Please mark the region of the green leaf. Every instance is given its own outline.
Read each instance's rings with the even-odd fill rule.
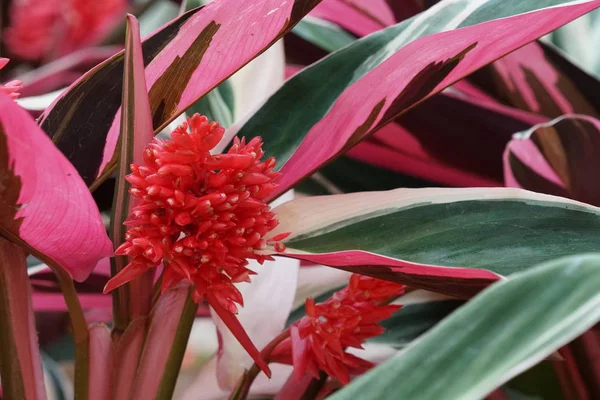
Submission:
[[[295,188],[301,192],[316,195],[347,193],[367,191],[389,190],[403,187],[407,188],[430,187],[438,185],[431,182],[410,176],[401,174],[390,170],[365,163],[346,157],[339,157],[329,164],[323,167],[309,178],[298,184]]]
[[[328,21],[313,17],[309,15],[299,22],[292,30],[294,34],[328,52],[335,51],[355,41],[357,39],[338,26]]]
[[[225,81],[189,108],[188,112],[188,116],[197,113],[204,115],[211,121],[218,121],[220,125],[226,128],[230,126],[234,121],[234,97],[233,90],[229,81]]]
[[[363,375],[329,398],[333,400],[353,399],[370,400],[393,397],[405,400],[450,399],[473,400],[481,398],[511,378],[526,370],[595,324],[600,318],[600,253],[573,256],[548,262],[494,284],[443,321],[400,354]]]
[[[447,300],[443,301],[433,301],[429,302],[405,305],[390,318],[379,324],[387,329],[384,333],[369,340],[371,342],[390,345],[398,348],[406,346],[421,335],[429,330],[463,304],[465,302],[458,300]]]

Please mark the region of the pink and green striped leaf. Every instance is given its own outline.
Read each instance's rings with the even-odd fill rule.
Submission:
[[[143,42],[144,61],[154,129],[158,132],[197,100],[262,52],[288,31],[317,4],[320,0],[295,0],[291,1],[275,0],[215,0],[207,5],[189,11],[156,32]],[[114,153],[118,140],[122,85],[123,51],[94,68],[72,85],[45,113],[41,122],[42,127],[52,138],[63,153],[67,154],[87,184],[95,186],[113,170],[115,165]],[[86,144],[84,150],[80,146],[81,142]]]
[[[600,186],[596,174],[600,167],[600,162],[597,155],[600,150],[600,121],[592,117],[579,115],[567,115],[546,123],[537,125],[527,131],[516,134],[507,146],[504,156],[505,180],[508,187],[519,187],[534,191],[567,197],[591,204],[600,205]]]
[[[443,398],[452,399],[475,400],[484,398],[491,392],[514,377],[534,366],[553,352],[596,324],[600,319],[600,254],[592,253],[560,258],[538,265],[532,265],[528,270],[496,283],[457,310],[402,352],[361,376],[329,398],[333,400],[348,400],[358,398],[372,400],[385,398],[388,393],[405,400],[435,400]]]
[[[107,236],[98,210],[88,189],[73,166],[35,123],[26,111],[13,102],[7,95],[0,93],[0,234],[21,245],[51,266],[65,269],[75,279],[80,281],[86,278],[100,259],[111,254],[112,246]]]
[[[441,2],[415,17],[359,40],[295,75],[242,127],[238,135],[250,137],[259,134],[264,138],[268,155],[277,157],[282,175],[279,188],[281,193],[328,161],[342,153],[408,109],[476,70],[570,21],[600,6],[600,1],[578,1],[464,0],[451,2]]]
[[[296,258],[456,296],[469,297],[493,281],[523,270],[536,263],[561,256],[595,250],[600,236],[600,208],[571,200],[517,189],[498,188],[432,189],[399,189],[381,192],[368,192],[297,199],[275,208],[280,224],[273,233],[292,232],[283,242],[288,248],[278,255]]]

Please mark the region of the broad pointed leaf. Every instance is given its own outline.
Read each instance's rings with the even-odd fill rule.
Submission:
[[[275,0],[215,0],[207,5],[191,10],[157,31],[143,42],[144,60],[155,132],[159,131],[187,108],[217,85],[267,48],[288,31],[317,4],[320,0],[295,0],[291,1]],[[113,170],[115,162],[113,157],[119,134],[119,118],[121,103],[123,56],[121,52],[90,71],[70,87],[43,116],[42,127],[52,138],[63,153],[67,154],[87,184],[92,185],[99,178],[103,179]],[[80,143],[85,143],[85,149],[80,149]]]
[[[111,244],[106,234],[99,212],[89,191],[75,169],[34,122],[25,110],[18,106],[6,95],[0,92],[0,234],[24,246],[40,259],[55,267],[60,266],[69,272],[73,278],[80,281],[86,278],[100,259],[111,254]]]
[[[548,262],[495,284],[452,314],[403,352],[360,377],[330,398],[336,400],[360,398],[365,400],[385,398],[389,393],[406,400],[416,399],[421,400],[444,398],[470,400],[480,399],[505,382],[534,365],[599,321],[600,314],[600,257],[597,253],[567,257]]]
[[[576,115],[568,115],[544,124],[537,125],[527,131],[515,135],[506,148],[504,159],[506,186],[520,187],[535,191],[563,196],[596,205],[600,205],[600,186],[596,174],[600,167],[598,156],[600,149],[600,121],[591,117]]]
[[[359,40],[295,75],[243,126],[238,135],[249,137],[260,134],[265,141],[268,154],[277,158],[282,174],[279,190],[284,191],[298,181],[413,106],[483,66],[564,24],[600,6],[600,1],[567,1],[553,0],[529,2],[518,0],[465,0],[442,2],[415,17]]]
[[[383,192],[368,192],[297,199],[274,209],[281,223],[272,233],[293,232],[284,242],[287,248],[281,255],[296,258],[452,295],[470,296],[496,279],[523,270],[536,263],[561,256],[595,250],[600,236],[600,208],[562,198],[515,189],[496,188],[448,189],[428,189],[400,189]]]

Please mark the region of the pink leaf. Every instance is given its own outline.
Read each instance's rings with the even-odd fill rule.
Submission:
[[[311,15],[325,19],[335,23],[352,32],[359,36],[364,36],[385,27],[396,23],[394,15],[385,0],[325,0],[312,11]]]
[[[481,67],[571,20],[600,6],[600,1],[591,1],[540,10],[423,37],[410,42],[345,90],[337,99],[327,114],[310,129],[293,155],[283,166],[279,190],[283,192],[303,177],[340,153],[358,142],[403,112]]]
[[[88,400],[104,400],[110,398],[111,378],[111,374],[113,370],[112,359],[112,344],[110,331],[106,325],[102,324],[97,324],[89,326],[89,332],[90,336],[89,341],[89,385]]]
[[[111,398],[117,400],[126,400],[132,398],[131,395],[134,388],[134,380],[136,376],[143,346],[145,342],[146,330],[148,322],[148,317],[139,317],[131,322],[127,328],[117,340],[115,346],[113,360],[114,366],[112,370],[111,385],[112,394]],[[162,372],[157,370],[156,373]]]
[[[178,335],[191,328],[179,326],[188,322],[184,316],[186,309],[191,302],[190,297],[190,284],[180,284],[161,295],[151,312],[148,330],[145,338],[143,351],[139,360],[139,368],[133,386],[132,398],[139,399],[156,398],[165,377],[173,375],[172,368],[178,368],[181,360],[171,360],[171,355],[178,348],[187,344],[187,340],[177,342]],[[170,366],[169,361],[175,362]]]
[[[24,245],[40,258],[49,263],[58,265],[65,269],[77,280],[84,280],[99,260],[111,254],[111,244],[105,232],[99,212],[89,191],[75,169],[38,127],[25,110],[16,105],[8,96],[0,93],[0,174],[3,178],[3,184],[0,188],[0,231],[10,239]]]

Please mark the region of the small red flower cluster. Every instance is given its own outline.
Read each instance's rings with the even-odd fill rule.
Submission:
[[[391,317],[401,306],[384,304],[405,292],[406,286],[357,274],[353,274],[347,287],[337,292],[325,302],[316,305],[314,299],[308,298],[305,305],[307,315],[295,323],[291,328],[291,338],[287,343],[283,343],[274,353],[274,359],[283,360],[276,354],[291,350],[295,376],[300,380],[306,372],[318,379],[320,370],[344,384],[348,383],[351,375],[358,375],[373,367],[372,363],[348,353],[344,348],[351,347],[361,349],[366,339],[380,335],[386,330],[376,323]]]
[[[21,58],[34,61],[61,56],[84,46],[92,44],[106,34],[113,24],[123,17],[127,0],[46,0],[42,1],[32,0],[13,1],[10,11],[11,24],[5,31],[5,42],[10,52]]]
[[[11,98],[15,99],[19,97],[19,93],[18,92],[22,86],[22,82],[17,80],[13,80],[4,84],[0,84],[0,91],[8,94]],[[9,59],[0,57],[0,71],[9,61]]]
[[[273,169],[276,163],[274,157],[261,161],[264,154],[261,139],[257,136],[247,143],[236,138],[227,154],[211,155],[210,151],[222,140],[224,129],[217,123],[208,121],[206,117],[196,114],[172,132],[172,141],[154,140],[148,145],[144,154],[145,166],[131,164],[132,173],[125,178],[131,183],[130,194],[139,199],[125,224],[131,227],[126,234],[126,242],[117,249],[116,254],[129,256],[131,262],[107,284],[105,291],[109,291],[150,269],[165,264],[161,289],[166,290],[185,278],[195,284],[194,300],[198,302],[204,297],[214,301],[231,313],[237,313],[237,304],[243,305],[242,295],[233,284],[248,280],[254,272],[247,268],[248,259],[255,259],[260,263],[273,258],[261,253],[270,245],[282,249],[283,245],[277,242],[288,235],[284,234],[266,240],[265,235],[279,224],[275,216],[264,200],[275,190],[274,180],[280,175]]]

